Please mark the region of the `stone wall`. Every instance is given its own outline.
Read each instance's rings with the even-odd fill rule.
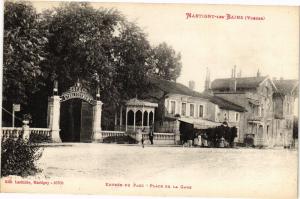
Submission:
[[[156,124],[155,131],[162,133],[174,133],[179,130],[177,129],[178,127],[176,123],[176,120],[173,121],[163,121],[162,123],[158,124]]]

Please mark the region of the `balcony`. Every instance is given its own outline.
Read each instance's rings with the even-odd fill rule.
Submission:
[[[259,122],[263,121],[263,116],[251,116],[248,118],[248,122]]]

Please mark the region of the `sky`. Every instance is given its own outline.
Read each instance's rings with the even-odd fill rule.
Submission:
[[[272,77],[288,79],[298,79],[299,55],[299,20],[297,7],[280,6],[255,6],[221,5],[177,4],[154,4],[114,3],[92,3],[95,8],[102,7],[119,9],[126,16],[129,21],[135,22],[147,33],[150,44],[154,46],[164,42],[173,47],[176,52],[180,52],[182,57],[182,69],[181,74],[177,81],[186,85],[190,79],[196,82],[196,91],[202,91],[204,87],[204,82],[207,68],[210,72],[210,76],[211,80],[218,78],[225,78],[231,76],[231,70],[236,64],[237,68],[237,72],[241,71],[242,76],[255,76],[259,68],[261,75],[268,75]],[[43,10],[54,6],[58,6],[60,2],[47,2],[35,1],[34,5],[40,13]],[[189,18],[187,19],[186,13],[192,13],[202,15],[224,15],[225,19]],[[265,20],[245,20],[246,16],[262,17]],[[234,16],[240,16],[244,19],[226,19],[227,14]]]

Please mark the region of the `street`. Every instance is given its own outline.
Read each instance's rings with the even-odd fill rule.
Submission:
[[[108,183],[108,187],[114,186],[113,184],[124,182],[142,186],[147,182],[151,183],[152,188],[167,185],[176,185],[186,187],[191,187],[191,195],[196,194],[200,196],[206,195],[217,196],[225,196],[272,197],[274,196],[287,198],[296,196],[297,180],[297,151],[293,150],[275,149],[250,149],[246,148],[236,149],[196,148],[170,147],[145,146],[145,148],[135,145],[130,146],[126,145],[82,143],[77,143],[66,146],[45,147],[43,155],[38,164],[43,170],[42,175],[46,178],[77,179],[103,180]]]

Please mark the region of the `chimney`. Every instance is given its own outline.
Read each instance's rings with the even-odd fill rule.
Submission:
[[[229,84],[230,88],[230,91],[236,92],[237,83],[236,78],[232,78],[230,81],[230,86]]]
[[[233,72],[234,76],[232,77],[236,78],[236,65],[234,65],[234,74]]]
[[[239,72],[237,75],[238,78],[241,78],[242,74],[241,68]]]
[[[233,74],[229,84],[230,84],[229,87],[230,87],[230,91],[236,92],[236,87],[237,83],[236,76],[236,66],[235,64],[233,71],[232,69],[233,73],[232,71]]]
[[[189,87],[191,90],[195,90],[195,81],[190,80],[189,83]]]
[[[205,86],[204,91],[209,91],[211,89],[210,86],[210,72],[208,68],[206,69],[206,73]]]
[[[260,70],[259,72],[259,68],[257,72],[257,77],[260,77],[261,75]]]

